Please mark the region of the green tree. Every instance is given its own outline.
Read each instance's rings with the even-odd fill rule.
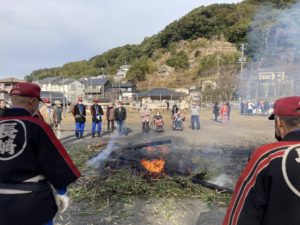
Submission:
[[[189,60],[187,54],[183,51],[181,51],[179,52],[173,56],[169,58],[166,62],[166,64],[170,66],[175,68],[176,70],[183,69],[188,69],[190,65],[189,62]]]
[[[154,64],[151,59],[145,57],[133,63],[126,75],[126,78],[133,81],[144,81],[146,76],[146,74],[152,73],[154,70],[155,69]]]

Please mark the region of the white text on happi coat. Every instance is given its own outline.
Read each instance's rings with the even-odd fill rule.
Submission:
[[[11,123],[6,123],[0,124],[0,154],[4,154],[7,153],[11,155],[12,155],[16,152],[15,151],[16,144],[14,144],[14,141],[18,132],[18,130],[14,127],[18,124],[15,122]]]

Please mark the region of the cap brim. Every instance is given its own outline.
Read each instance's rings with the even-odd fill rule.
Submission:
[[[268,119],[270,120],[274,120],[275,118],[274,114],[271,114]]]

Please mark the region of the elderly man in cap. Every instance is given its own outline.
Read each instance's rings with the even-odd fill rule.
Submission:
[[[53,109],[49,98],[46,98],[43,100],[44,104],[40,109],[39,111],[43,118],[45,122],[51,126],[53,128],[54,123],[53,118]]]
[[[60,139],[61,137],[61,126],[62,116],[63,108],[62,110],[62,105],[61,101],[57,100],[55,101],[55,105],[53,109],[53,113],[54,129],[55,133],[57,138]]]
[[[238,181],[223,223],[223,225],[292,225],[300,224],[300,128],[300,96],[292,96],[278,99],[275,103],[273,114],[268,118],[275,121],[275,136],[278,142],[267,144],[255,150],[252,154],[246,167],[242,173]]]
[[[40,100],[40,88],[38,85],[24,82],[16,84],[12,89],[10,93],[12,108],[6,109],[0,120],[0,203],[1,208],[0,215],[0,225],[48,225],[53,224],[52,219],[58,210],[57,205],[61,206],[63,212],[68,207],[68,198],[66,195],[66,187],[80,176],[80,173],[71,160],[65,149],[56,137],[49,125],[35,117],[38,111]],[[51,185],[56,189],[56,197],[55,199]]]
[[[94,99],[93,100],[93,105],[91,105],[90,110],[92,117],[92,138],[96,137],[95,136],[96,130],[96,125],[97,127],[97,136],[100,137],[101,130],[102,126],[102,115],[104,114],[103,111],[102,107],[98,104],[99,100],[96,98]]]
[[[83,138],[84,131],[86,119],[86,109],[85,105],[83,105],[82,97],[78,97],[77,100],[77,104],[73,106],[72,113],[75,119],[76,128],[75,133],[76,137],[79,138]]]

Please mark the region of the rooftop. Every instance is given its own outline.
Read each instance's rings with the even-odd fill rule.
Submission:
[[[11,77],[7,77],[9,78],[0,79],[0,83],[12,83],[25,82],[25,80],[21,80],[16,78]]]

